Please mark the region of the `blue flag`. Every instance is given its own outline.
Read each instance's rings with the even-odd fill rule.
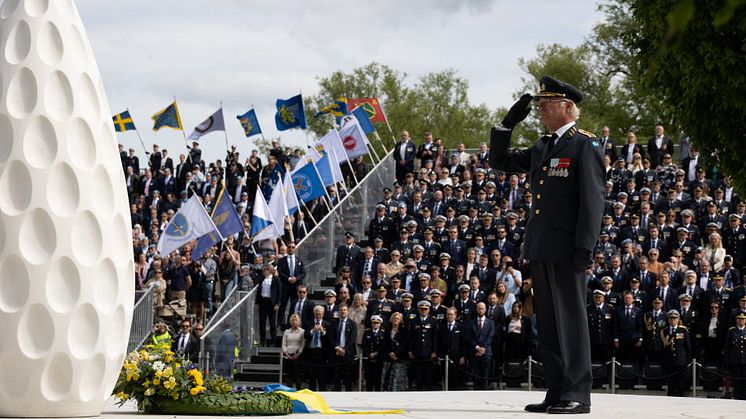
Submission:
[[[265,197],[271,197],[272,193],[274,189],[281,180],[284,173],[284,171],[279,163],[274,165],[274,167],[269,174],[266,181],[262,183],[261,188],[263,193]]]
[[[213,231],[199,239],[196,246],[192,251],[192,261],[199,260],[201,256],[215,244],[221,241],[221,237],[227,237],[243,230],[241,219],[230,199],[229,195],[224,193],[224,188],[221,188],[211,215],[211,217],[220,234]]]
[[[131,130],[136,130],[134,122],[128,110],[121,113],[113,116],[113,120],[116,132],[123,132]]]
[[[312,161],[308,163],[294,170],[291,174],[291,179],[296,193],[299,200],[305,203],[309,201],[325,195],[325,191],[323,183]]]
[[[302,95],[297,95],[286,100],[278,99],[276,103],[277,112],[275,116],[276,125],[278,130],[282,131],[293,128],[299,127],[302,129],[306,129],[305,115],[304,113]]]
[[[248,137],[253,136],[251,135],[261,134],[262,132],[257,119],[256,114],[254,108],[242,115],[238,115],[237,118],[244,130],[245,136]]]
[[[371,122],[365,109],[361,105],[352,111],[352,113],[358,121],[360,126],[366,135],[376,131]]]
[[[183,127],[176,102],[174,101],[173,103],[150,117],[154,122],[153,131],[157,131],[163,127],[167,127],[178,130],[183,130]]]

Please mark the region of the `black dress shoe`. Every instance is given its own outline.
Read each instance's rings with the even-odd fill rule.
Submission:
[[[542,401],[541,403],[533,404],[529,404],[525,406],[524,410],[530,412],[539,413],[543,413],[547,412],[547,409],[553,405],[553,404],[546,401]]]
[[[553,414],[585,414],[590,413],[590,406],[584,404],[579,402],[571,401],[564,401],[551,406],[546,410],[546,413]]]

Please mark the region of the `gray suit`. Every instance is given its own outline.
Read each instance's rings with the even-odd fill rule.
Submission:
[[[491,141],[490,164],[494,169],[511,173],[529,173],[534,200],[524,239],[524,256],[529,261],[534,282],[540,347],[543,354],[548,390],[545,400],[551,404],[563,401],[575,401],[590,405],[590,391],[592,382],[589,333],[587,328],[574,326],[587,323],[585,304],[586,291],[582,268],[577,266],[586,261],[573,261],[574,256],[585,253],[590,254],[596,242],[604,209],[604,167],[600,142],[591,134],[572,126],[556,143],[552,150],[548,151],[548,137],[543,137],[528,149],[508,151],[512,131],[498,128],[493,129]]]

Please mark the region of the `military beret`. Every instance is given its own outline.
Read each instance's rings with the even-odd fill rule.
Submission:
[[[413,246],[413,251],[424,251],[424,247],[420,245],[417,245]]]
[[[429,295],[432,296],[442,296],[442,292],[438,289],[434,289],[430,291]]]
[[[571,85],[549,76],[545,76],[541,78],[539,92],[534,96],[534,100],[537,100],[541,98],[565,98],[577,104],[581,102],[583,98],[582,94],[578,89]]]
[[[379,315],[372,315],[370,320],[372,324],[373,323],[382,323],[383,321],[382,317]]]
[[[410,293],[403,293],[401,297],[402,300],[411,300],[413,299],[413,295]]]
[[[689,230],[685,227],[679,227],[676,229],[677,233],[689,233]]]
[[[669,318],[676,318],[680,317],[680,315],[678,311],[674,309],[672,309],[668,311],[667,316]]]
[[[325,290],[324,296],[327,297],[331,296],[335,296],[337,295],[335,291],[333,290],[327,290],[326,292]]]
[[[604,276],[601,281],[603,283],[609,283],[613,282],[611,277],[607,276]]]
[[[383,204],[379,204],[374,207],[378,210],[379,209],[386,209],[386,206]]]
[[[444,252],[439,255],[439,259],[450,259],[451,257],[449,253]]]
[[[417,304],[418,309],[422,309],[425,308],[429,309],[431,307],[431,303],[430,302],[426,300],[421,300],[423,301],[419,301]]]
[[[689,295],[685,293],[679,295],[678,299],[681,300],[686,300],[691,301],[692,299],[693,298]]]
[[[461,284],[458,288],[458,290],[459,292],[464,291],[468,291],[470,290],[470,286],[466,284]]]

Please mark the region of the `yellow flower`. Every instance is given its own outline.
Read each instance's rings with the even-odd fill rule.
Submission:
[[[148,397],[153,395],[154,393],[155,395],[156,389],[152,387],[150,388],[148,388],[144,393],[145,396]]]
[[[148,388],[151,384],[152,383],[148,380],[147,380],[141,385],[145,388]]]
[[[139,380],[140,377],[138,373],[137,372],[133,372],[131,373],[127,373],[127,381],[135,381]]]
[[[166,378],[171,376],[173,375],[173,371],[172,367],[168,367],[163,371],[162,376],[162,377]]]
[[[129,399],[129,396],[127,394],[122,391],[121,391],[116,394],[116,397],[121,400],[125,400]]]
[[[178,393],[174,393],[172,396],[174,400],[178,400],[179,396],[179,394]]]
[[[180,368],[181,366],[181,364],[179,363],[175,363],[175,368]]]
[[[193,397],[194,396],[204,391],[205,389],[206,388],[201,386],[197,386],[191,389],[190,388],[190,393]]]
[[[168,355],[164,358],[164,362],[169,363],[173,362],[173,357],[172,357]]]
[[[161,384],[161,380],[158,378],[154,378],[152,382],[153,384],[153,385],[157,386]]]
[[[174,378],[173,376],[163,383],[164,388],[169,389],[169,390],[175,388],[176,384],[175,376]]]

